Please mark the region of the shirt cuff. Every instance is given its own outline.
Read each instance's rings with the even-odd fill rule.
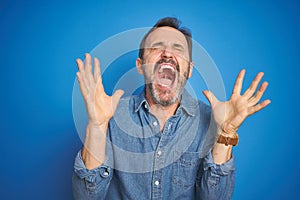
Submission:
[[[231,159],[224,163],[220,165],[215,163],[214,162],[211,151],[210,151],[208,155],[205,157],[204,164],[204,170],[211,170],[212,173],[217,175],[222,176],[227,175],[231,173],[235,170],[234,162],[234,158],[232,157]]]
[[[104,163],[100,166],[96,168],[91,170],[87,169],[82,159],[81,154],[81,149],[77,154],[76,159],[75,157],[74,169],[75,173],[82,179],[85,179],[90,182],[95,182],[95,178],[98,173],[99,173],[102,178],[108,178],[112,173],[112,169],[105,163],[109,163],[108,162],[107,158]]]

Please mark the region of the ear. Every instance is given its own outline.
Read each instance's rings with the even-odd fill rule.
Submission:
[[[189,66],[190,64],[190,69],[189,73],[188,78],[191,78],[194,65],[193,61],[192,63],[191,61],[190,63]]]
[[[142,64],[142,59],[138,58],[136,60],[136,67],[139,74],[144,75],[144,72],[142,68],[143,67]]]

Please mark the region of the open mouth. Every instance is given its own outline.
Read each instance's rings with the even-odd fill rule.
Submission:
[[[155,72],[157,82],[159,85],[165,88],[172,88],[176,79],[176,72],[177,72],[175,68],[176,67],[169,63],[163,63],[159,65],[156,70],[156,74]]]

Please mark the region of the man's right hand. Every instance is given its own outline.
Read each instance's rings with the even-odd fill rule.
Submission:
[[[76,60],[79,71],[76,74],[79,84],[81,92],[84,98],[85,103],[88,115],[89,124],[100,126],[105,123],[107,123],[111,119],[114,114],[120,99],[124,92],[123,90],[117,90],[112,96],[108,96],[105,92],[103,87],[99,60],[96,58],[94,58],[94,75],[92,72],[92,59],[90,54],[85,54],[85,66],[81,59]]]
[[[120,99],[124,92],[123,90],[117,90],[112,96],[108,96],[105,92],[103,87],[101,74],[100,67],[100,63],[98,59],[94,57],[94,75],[92,72],[92,59],[89,54],[85,54],[85,66],[81,59],[77,59],[76,62],[79,70],[76,74],[79,84],[81,92],[84,98],[85,103],[88,116],[88,124],[86,132],[86,136],[83,150],[82,151],[82,157],[84,162],[87,169],[91,169],[95,168],[99,166],[104,162],[105,158],[106,134],[109,120],[113,117]]]

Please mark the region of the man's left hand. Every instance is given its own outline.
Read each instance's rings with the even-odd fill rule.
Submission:
[[[258,73],[252,82],[250,86],[242,96],[241,93],[243,81],[245,75],[245,71],[243,68],[240,72],[236,80],[232,94],[229,101],[223,102],[219,101],[212,92],[207,90],[203,91],[211,106],[214,116],[215,121],[218,127],[225,133],[230,135],[235,133],[246,118],[251,115],[261,110],[267,106],[271,102],[269,99],[258,103],[266,90],[269,82],[263,82],[258,91],[256,91],[258,85],[262,78],[264,74],[263,72]]]

